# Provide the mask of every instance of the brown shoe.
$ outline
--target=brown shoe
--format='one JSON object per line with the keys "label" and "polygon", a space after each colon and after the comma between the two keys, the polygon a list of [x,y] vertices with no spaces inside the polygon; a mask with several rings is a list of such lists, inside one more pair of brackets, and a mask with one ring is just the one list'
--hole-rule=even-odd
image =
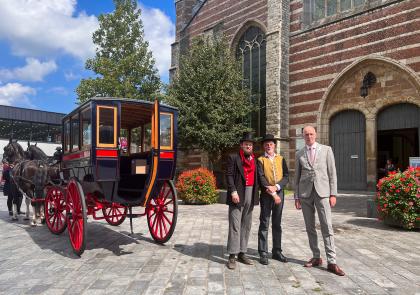
{"label": "brown shoe", "polygon": [[233,257],[229,257],[228,263],[227,264],[227,268],[233,270],[236,268],[236,260],[234,256]]}
{"label": "brown shoe", "polygon": [[304,264],[304,267],[314,267],[322,265],[322,258],[311,258],[309,261]]}
{"label": "brown shoe", "polygon": [[328,271],[333,273],[339,276],[343,276],[346,274],[336,265],[338,264],[328,264],[327,269]]}
{"label": "brown shoe", "polygon": [[238,261],[244,264],[249,265],[253,265],[252,259],[251,261],[244,253],[239,253],[238,256]]}

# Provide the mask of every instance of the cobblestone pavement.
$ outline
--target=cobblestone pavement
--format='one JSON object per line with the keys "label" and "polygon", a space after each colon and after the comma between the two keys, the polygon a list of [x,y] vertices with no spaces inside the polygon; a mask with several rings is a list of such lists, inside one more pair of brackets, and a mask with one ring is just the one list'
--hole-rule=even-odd
{"label": "cobblestone pavement", "polygon": [[237,270],[231,271],[226,268],[227,206],[222,204],[203,206],[180,205],[178,221],[174,236],[164,247],[151,241],[145,217],[134,221],[135,234],[130,238],[128,220],[117,228],[100,221],[89,221],[87,248],[81,259],[72,253],[67,232],[57,236],[50,233],[46,226],[30,227],[27,221],[22,220],[15,222],[10,221],[6,207],[6,198],[0,194],[0,294],[200,294],[420,294],[420,233],[386,227],[374,219],[366,219],[366,195],[347,194],[339,196],[337,206],[333,211],[338,263],[347,274],[344,278],[336,276],[326,271],[325,267],[306,269],[301,264],[311,257],[301,211],[294,210],[293,199],[287,198],[283,215],[283,253],[290,258],[290,263],[284,264],[270,259],[270,263],[267,267],[258,263],[257,242],[259,207],[255,208],[248,253],[256,260],[253,266],[238,264]]}

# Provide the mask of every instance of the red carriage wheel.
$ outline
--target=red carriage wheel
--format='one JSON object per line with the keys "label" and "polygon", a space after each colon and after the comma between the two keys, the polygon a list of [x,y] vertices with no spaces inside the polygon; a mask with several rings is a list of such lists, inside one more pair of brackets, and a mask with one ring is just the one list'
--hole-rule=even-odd
{"label": "red carriage wheel", "polygon": [[62,188],[58,186],[54,186],[49,188],[46,195],[44,208],[45,212],[45,217],[46,223],[50,231],[54,234],[61,234],[65,229],[67,225],[66,220],[66,216],[65,211],[66,207],[65,198],[64,192]]}
{"label": "red carriage wheel", "polygon": [[103,214],[105,219],[110,225],[117,226],[121,224],[122,224],[126,217],[127,211],[127,207],[119,204],[117,203],[106,203],[108,204],[104,204],[104,206],[102,209]]}
{"label": "red carriage wheel", "polygon": [[146,211],[149,230],[154,240],[159,243],[165,243],[170,239],[175,229],[177,218],[177,201],[176,192],[172,181],[161,181],[156,185],[159,189],[157,194],[150,197],[146,206]]}
{"label": "red carriage wheel", "polygon": [[73,249],[74,253],[80,256],[85,250],[86,240],[86,208],[85,197],[81,186],[78,180],[74,177],[70,179],[70,180],[67,186],[66,202],[67,204],[67,224],[70,241]]}

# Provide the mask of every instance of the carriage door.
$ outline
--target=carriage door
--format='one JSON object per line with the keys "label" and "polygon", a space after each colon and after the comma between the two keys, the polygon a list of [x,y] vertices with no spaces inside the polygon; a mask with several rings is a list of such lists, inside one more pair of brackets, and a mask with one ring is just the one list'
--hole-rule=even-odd
{"label": "carriage door", "polygon": [[116,106],[111,106],[97,105],[96,118],[97,119],[96,126],[97,130],[96,131],[96,175],[98,181],[107,181],[114,182],[118,175],[118,161],[117,138],[117,132],[118,128],[117,119],[117,114],[118,110]]}
{"label": "carriage door", "polygon": [[330,144],[334,152],[337,172],[338,184],[338,189],[347,190],[365,190],[367,187],[366,168],[365,145],[365,118],[363,114],[357,111],[343,111],[334,116],[330,122]]}
{"label": "carriage door", "polygon": [[159,132],[160,128],[159,115],[160,111],[159,110],[159,104],[158,100],[155,100],[152,116],[151,129],[151,160],[149,172],[149,177],[147,181],[143,206],[146,205],[149,198],[153,191],[156,181],[159,167],[160,147],[160,143]]}

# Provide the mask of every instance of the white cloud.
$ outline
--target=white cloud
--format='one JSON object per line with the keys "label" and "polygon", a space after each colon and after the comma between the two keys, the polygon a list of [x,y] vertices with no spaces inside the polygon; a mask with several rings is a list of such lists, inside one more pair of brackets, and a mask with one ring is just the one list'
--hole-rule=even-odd
{"label": "white cloud", "polygon": [[14,80],[25,81],[37,82],[42,81],[45,76],[57,70],[57,66],[55,61],[40,62],[38,59],[32,58],[26,58],[26,65],[22,67],[13,69],[0,69],[0,81],[2,82]]}
{"label": "white cloud", "polygon": [[154,58],[160,75],[167,77],[171,62],[171,45],[174,41],[175,37],[175,25],[165,13],[158,9],[146,7],[140,4],[140,7],[142,12],[141,17],[144,27],[145,38],[149,43],[149,48],[152,52]]}
{"label": "white cloud", "polygon": [[[61,55],[71,55],[83,61],[95,55],[95,47],[92,41],[92,33],[99,28],[98,18],[93,15],[88,15],[84,12],[76,13],[77,0],[0,0],[0,40],[6,41],[10,46],[14,55],[18,56],[52,60]],[[167,78],[171,59],[171,45],[175,38],[175,25],[167,15],[162,10],[144,6],[140,2],[139,6],[142,11],[142,20],[144,25],[145,39],[149,41],[149,48],[152,52],[160,75]],[[72,80],[72,75],[68,75],[65,79]]]}
{"label": "white cloud", "polygon": [[48,93],[52,93],[64,96],[68,95],[69,93],[68,89],[64,87],[58,86],[57,87],[53,87],[47,90],[46,92]]}
{"label": "white cloud", "polygon": [[33,107],[28,97],[30,95],[36,95],[36,90],[30,87],[28,87],[18,83],[9,83],[4,85],[0,85],[0,105],[22,106],[27,107]]}
{"label": "white cloud", "polygon": [[20,56],[45,57],[47,56],[52,57],[61,54],[69,54],[82,60],[94,55],[94,48],[92,40],[92,34],[98,27],[98,19],[94,16],[89,16],[84,13],[75,15],[76,9],[76,0],[5,0],[0,0],[0,39],[6,40],[11,46],[13,54]]}
{"label": "white cloud", "polygon": [[68,70],[64,72],[64,76],[67,82],[68,81],[77,80],[81,79],[82,76],[80,74],[76,74],[72,71],[70,70]]}

